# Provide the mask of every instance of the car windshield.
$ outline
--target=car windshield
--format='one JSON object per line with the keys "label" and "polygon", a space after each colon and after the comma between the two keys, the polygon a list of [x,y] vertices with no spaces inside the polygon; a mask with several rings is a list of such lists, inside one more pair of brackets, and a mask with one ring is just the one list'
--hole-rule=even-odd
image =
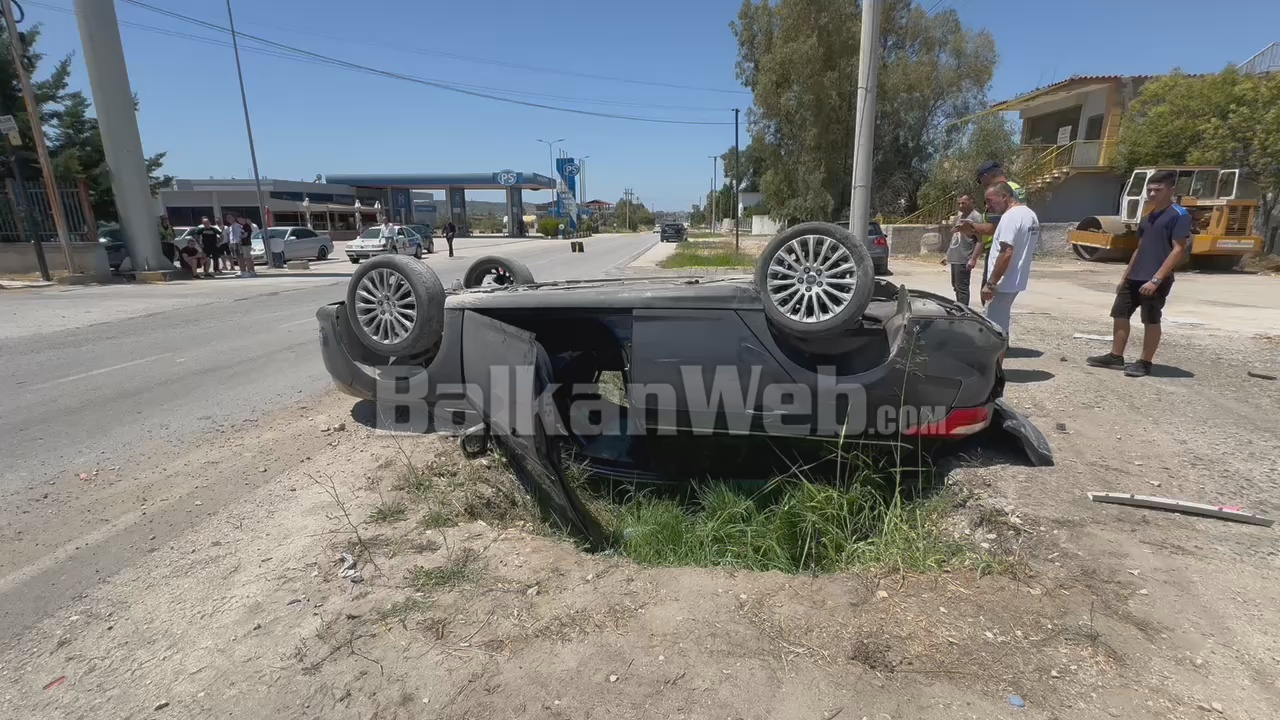
{"label": "car windshield", "polygon": [[663,229],[668,230],[673,230],[677,231],[683,228],[682,224],[677,223],[668,223],[663,226]]}
{"label": "car windshield", "polygon": [[871,221],[869,224],[869,234],[875,236],[884,235],[884,231],[878,223]]}
{"label": "car windshield", "polygon": [[[285,238],[288,233],[288,228],[269,228],[268,233],[271,238]],[[263,236],[261,229],[253,234],[252,239],[261,240]]]}
{"label": "car windshield", "polygon": [[367,228],[359,237],[361,239],[379,239],[381,236],[381,227],[378,226]]}

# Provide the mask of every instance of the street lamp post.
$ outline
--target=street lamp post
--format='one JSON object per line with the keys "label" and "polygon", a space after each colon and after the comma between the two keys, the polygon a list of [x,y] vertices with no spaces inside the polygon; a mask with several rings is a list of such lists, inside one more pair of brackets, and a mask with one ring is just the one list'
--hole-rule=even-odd
{"label": "street lamp post", "polygon": [[716,188],[717,172],[719,156],[717,155],[707,156],[713,160],[713,171],[711,181],[711,197],[709,223],[711,232],[715,232],[716,207],[717,193]]}
{"label": "street lamp post", "polygon": [[578,160],[579,172],[578,180],[579,202],[585,202],[589,199],[585,192],[586,182],[585,183],[586,173],[585,169],[586,165],[585,161],[592,156],[586,155]]}
{"label": "street lamp post", "polygon": [[553,181],[552,196],[552,202],[554,203],[556,191],[555,188],[557,180],[556,179],[555,166],[553,150],[554,145],[565,141],[564,137],[553,141],[549,141],[538,139],[537,142],[548,145],[548,150],[550,166],[550,176]]}

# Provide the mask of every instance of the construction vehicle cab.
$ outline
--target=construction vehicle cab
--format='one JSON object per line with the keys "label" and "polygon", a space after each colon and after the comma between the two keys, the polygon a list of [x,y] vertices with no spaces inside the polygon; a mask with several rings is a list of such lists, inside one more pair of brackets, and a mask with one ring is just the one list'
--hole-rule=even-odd
{"label": "construction vehicle cab", "polygon": [[1192,167],[1147,167],[1134,170],[1119,199],[1118,215],[1086,217],[1067,235],[1076,256],[1086,260],[1127,260],[1138,247],[1137,229],[1141,220],[1149,211],[1146,205],[1146,184],[1153,174],[1166,170],[1176,172],[1175,201],[1187,209],[1193,221],[1188,263],[1196,269],[1228,269],[1235,266],[1242,256],[1260,252],[1263,238],[1253,233],[1259,193],[1256,185],[1240,177],[1239,169],[1224,169],[1208,166]]}

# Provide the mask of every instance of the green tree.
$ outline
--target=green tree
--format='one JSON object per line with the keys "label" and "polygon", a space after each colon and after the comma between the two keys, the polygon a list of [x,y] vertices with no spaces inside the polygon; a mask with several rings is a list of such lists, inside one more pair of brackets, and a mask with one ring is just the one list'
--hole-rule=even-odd
{"label": "green tree", "polygon": [[634,231],[641,227],[652,226],[655,220],[653,213],[642,203],[621,198],[615,206],[614,221],[616,227],[624,227],[629,230]]}
{"label": "green tree", "polygon": [[[745,146],[741,147],[739,161],[741,165],[740,171],[741,181],[740,192],[759,192],[761,181],[765,171],[765,150],[762,145],[754,142],[750,142]],[[721,157],[721,163],[724,179],[731,184],[734,176],[734,147],[730,147]]]}
{"label": "green tree", "polygon": [[[848,210],[851,181],[855,101],[860,31],[860,4],[839,0],[744,0],[737,20],[731,24],[739,45],[737,76],[753,92],[754,106],[747,112],[752,144],[759,144],[763,172],[759,185],[770,207],[784,219],[835,219]],[[915,209],[932,158],[961,131],[955,121],[974,114],[986,105],[986,93],[997,57],[991,33],[964,28],[954,8],[930,14],[914,0],[886,0],[881,27],[882,64],[879,78],[872,203],[881,212],[897,214]]]}
{"label": "green tree", "polygon": [[[98,220],[113,221],[118,217],[97,119],[90,114],[91,103],[81,91],[68,90],[71,67],[71,54],[59,60],[45,79],[38,80],[34,78],[44,56],[35,50],[41,27],[36,25],[21,34],[25,50],[23,65],[32,79],[33,92],[41,108],[41,115],[55,176],[62,182],[73,182],[83,178],[88,187],[95,216]],[[13,114],[19,126],[24,143],[4,158],[6,176],[12,173],[11,162],[20,162],[25,181],[31,184],[40,183],[42,176],[32,140],[30,120],[22,97],[21,88],[12,60],[12,50],[7,33],[0,24],[0,114]],[[160,153],[145,159],[153,190],[170,182],[173,177],[159,174],[166,153]]]}
{"label": "green tree", "polygon": [[1277,252],[1275,215],[1280,192],[1280,74],[1254,75],[1229,68],[1213,75],[1191,76],[1178,72],[1147,82],[1131,105],[1122,124],[1115,166],[1125,176],[1137,166],[1168,165],[1211,165],[1239,169],[1243,178],[1259,189],[1261,231],[1265,253]]}
{"label": "green tree", "polygon": [[963,124],[960,134],[951,139],[938,157],[930,163],[928,176],[919,193],[921,207],[941,202],[954,194],[969,193],[981,203],[980,189],[975,172],[984,162],[995,161],[1008,168],[1013,165],[1019,146],[1012,124],[1000,113],[988,113]]}

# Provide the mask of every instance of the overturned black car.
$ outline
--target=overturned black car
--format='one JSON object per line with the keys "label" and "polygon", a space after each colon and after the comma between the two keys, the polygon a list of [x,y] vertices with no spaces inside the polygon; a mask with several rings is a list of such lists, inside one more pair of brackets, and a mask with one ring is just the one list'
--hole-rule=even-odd
{"label": "overturned black car", "polygon": [[538,283],[520,262],[494,256],[475,261],[459,285],[447,292],[428,265],[402,256],[379,256],[355,270],[344,301],[321,307],[317,314],[325,366],[343,392],[377,403],[379,426],[397,430],[462,432],[464,450],[480,452],[491,437],[504,444],[522,480],[574,524],[591,528],[565,479],[561,462],[567,449],[597,472],[625,479],[662,479],[653,449],[664,437],[737,434],[907,442],[927,449],[976,434],[994,424],[1013,433],[1034,465],[1053,462],[1045,437],[1002,401],[1005,334],[985,318],[951,299],[873,278],[873,264],[863,244],[839,226],[807,222],[784,231],[765,247],[753,277],[614,279]]}

